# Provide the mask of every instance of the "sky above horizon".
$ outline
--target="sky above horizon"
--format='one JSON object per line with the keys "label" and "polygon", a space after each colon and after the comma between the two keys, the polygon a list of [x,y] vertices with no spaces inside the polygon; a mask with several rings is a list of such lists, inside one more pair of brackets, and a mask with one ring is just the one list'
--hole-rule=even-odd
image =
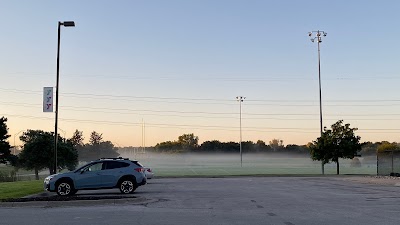
{"label": "sky above horizon", "polygon": [[400,123],[400,92],[398,88],[400,64],[399,17],[400,1],[331,1],[257,0],[147,1],[22,1],[0,0],[0,66],[1,86],[0,115],[7,118],[11,145],[19,144],[18,137],[29,128],[54,132],[54,113],[44,113],[42,109],[43,87],[56,87],[57,27],[58,21],[75,21],[76,27],[61,27],[59,118],[60,135],[69,138],[76,129],[83,131],[86,143],[92,130],[103,134],[104,140],[110,140],[117,146],[153,146],[159,142],[176,140],[181,134],[194,133],[201,143],[209,140],[240,141],[240,107],[236,96],[245,96],[242,106],[242,141],[249,141],[282,139],[284,144],[308,144],[320,135],[317,44],[310,41],[308,32],[319,30],[327,32],[321,43],[321,73],[323,125],[329,127],[340,119],[359,129],[356,133],[364,141],[399,141]]}

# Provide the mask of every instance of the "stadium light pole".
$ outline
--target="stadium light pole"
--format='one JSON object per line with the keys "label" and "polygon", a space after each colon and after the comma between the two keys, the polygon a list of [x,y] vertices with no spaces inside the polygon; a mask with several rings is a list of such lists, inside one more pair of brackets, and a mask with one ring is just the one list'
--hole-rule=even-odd
{"label": "stadium light pole", "polygon": [[[322,109],[322,100],[321,81],[321,76],[320,57],[320,44],[322,41],[322,36],[327,36],[327,33],[323,31],[319,30],[315,31],[312,31],[308,33],[309,37],[310,37],[312,42],[313,42],[317,41],[318,49],[318,69],[319,87],[319,96],[320,114],[320,134],[322,138],[323,130]],[[322,173],[324,176],[324,163],[322,160]]]}
{"label": "stadium light pole", "polygon": [[242,168],[242,121],[241,123],[242,116],[241,118],[242,106],[241,108],[242,103],[246,97],[241,96],[237,96],[236,98],[238,102],[239,100],[240,110],[240,144],[239,142],[240,146],[240,164]]}
{"label": "stadium light pole", "polygon": [[74,27],[75,25],[74,21],[68,21],[60,22],[59,20],[58,25],[58,38],[57,57],[57,65],[56,84],[56,96],[55,101],[56,99],[55,106],[55,129],[54,134],[55,132],[54,139],[54,165],[54,169],[53,174],[57,173],[57,152],[58,132],[58,105],[59,85],[59,68],[60,48],[60,34],[61,26],[68,27]]}

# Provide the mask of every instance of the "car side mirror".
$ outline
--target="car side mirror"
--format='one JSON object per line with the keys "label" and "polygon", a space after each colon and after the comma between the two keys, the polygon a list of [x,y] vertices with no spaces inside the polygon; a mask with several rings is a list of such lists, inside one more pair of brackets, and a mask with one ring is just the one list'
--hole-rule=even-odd
{"label": "car side mirror", "polygon": [[86,170],[81,170],[80,174],[83,174],[85,171]]}

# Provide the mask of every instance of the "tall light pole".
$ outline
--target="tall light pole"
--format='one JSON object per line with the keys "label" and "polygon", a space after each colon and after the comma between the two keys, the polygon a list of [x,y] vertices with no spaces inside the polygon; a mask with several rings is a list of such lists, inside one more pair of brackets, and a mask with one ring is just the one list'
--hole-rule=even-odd
{"label": "tall light pole", "polygon": [[54,169],[53,174],[57,173],[57,151],[58,131],[58,105],[59,85],[59,68],[60,48],[60,31],[61,26],[68,27],[74,27],[75,25],[74,21],[68,21],[60,22],[59,20],[58,25],[58,39],[57,58],[57,65],[56,84],[56,94],[55,113],[55,129],[54,134],[55,132],[54,141],[54,159],[55,163],[54,165]]}
{"label": "tall light pole", "polygon": [[[319,94],[320,112],[320,132],[321,138],[323,133],[322,106],[322,101],[321,82],[321,76],[320,57],[320,44],[322,41],[322,36],[327,36],[327,33],[323,31],[319,30],[315,31],[313,31],[308,33],[309,37],[310,37],[312,42],[313,42],[317,41],[318,49],[318,69],[319,87]],[[322,174],[324,174],[324,163],[322,160]]]}
{"label": "tall light pole", "polygon": [[236,98],[238,102],[239,100],[240,110],[240,164],[242,168],[242,121],[241,123],[242,116],[241,118],[242,106],[241,108],[242,103],[246,97],[241,96],[237,96]]}

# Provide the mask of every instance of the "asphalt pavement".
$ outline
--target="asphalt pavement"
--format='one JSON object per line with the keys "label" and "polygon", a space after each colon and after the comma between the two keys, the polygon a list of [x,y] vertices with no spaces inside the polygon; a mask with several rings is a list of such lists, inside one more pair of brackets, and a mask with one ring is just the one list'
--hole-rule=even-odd
{"label": "asphalt pavement", "polygon": [[[16,203],[12,205],[0,204],[0,225],[28,224],[32,225],[47,224],[59,224],[63,225],[72,224],[160,224],[164,225],[169,224],[247,224],[300,225],[335,225],[339,224],[364,225],[374,225],[378,224],[393,225],[400,225],[400,196],[398,182],[381,184],[364,182],[366,179],[346,179],[335,177],[233,177],[229,178],[175,178],[153,179],[146,185],[138,188],[130,198],[96,200]],[[119,190],[103,190],[99,191],[82,191],[78,192],[80,196],[120,196]]]}

